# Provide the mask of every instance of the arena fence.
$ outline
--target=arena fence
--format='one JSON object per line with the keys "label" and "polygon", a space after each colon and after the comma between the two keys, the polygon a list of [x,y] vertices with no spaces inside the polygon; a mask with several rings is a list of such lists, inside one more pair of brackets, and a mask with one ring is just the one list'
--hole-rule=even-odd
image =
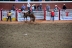
{"label": "arena fence", "polygon": [[[46,11],[46,20],[52,20],[51,17],[51,12]],[[58,11],[56,12],[55,13],[54,20],[59,20],[59,11]]]}
{"label": "arena fence", "polygon": [[[33,11],[34,16],[35,14],[36,19],[44,19],[44,11]],[[17,19],[19,21],[24,21],[23,14],[23,12],[27,12],[28,11],[23,11],[21,12],[17,11],[17,16],[18,14]],[[29,22],[30,18],[30,17],[28,17],[27,19]]]}
{"label": "arena fence", "polygon": [[60,20],[72,20],[72,9],[66,9],[68,10],[63,11],[65,10],[60,10]]}
{"label": "arena fence", "polygon": [[[60,11],[55,12],[55,16],[54,19],[57,20],[72,20],[72,9],[68,9],[64,11],[62,10],[58,10]],[[51,20],[51,13],[50,15],[51,12],[45,10],[47,9],[42,10],[44,11],[33,11],[34,14],[36,18],[36,21],[38,19],[47,20]],[[12,21],[24,21],[23,14],[23,12],[27,12],[28,11],[23,11],[21,12],[18,10],[14,11],[10,11],[12,12]],[[0,20],[2,21],[6,21],[7,17],[7,12],[9,12],[9,10],[0,10]],[[29,21],[30,19],[28,16],[27,20]],[[52,8],[51,10],[53,10]]]}

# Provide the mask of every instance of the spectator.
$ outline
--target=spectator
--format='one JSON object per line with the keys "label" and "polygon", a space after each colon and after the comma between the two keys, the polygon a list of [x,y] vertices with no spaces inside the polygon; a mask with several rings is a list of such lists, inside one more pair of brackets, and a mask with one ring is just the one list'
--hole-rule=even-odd
{"label": "spectator", "polygon": [[65,11],[67,8],[65,4],[63,4],[63,8],[61,8]]}
{"label": "spectator", "polygon": [[45,10],[50,11],[50,7],[47,3],[46,8],[47,9]]}
{"label": "spectator", "polygon": [[37,9],[39,12],[39,6],[38,4]]}
{"label": "spectator", "polygon": [[36,11],[36,5],[34,3],[34,11]]}
{"label": "spectator", "polygon": [[41,4],[37,6],[37,10],[40,11],[42,11],[42,4]]}
{"label": "spectator", "polygon": [[15,5],[13,5],[11,9],[11,10],[15,11]]}
{"label": "spectator", "polygon": [[39,5],[40,11],[42,11],[42,4]]}
{"label": "spectator", "polygon": [[30,5],[31,7],[30,3],[27,4],[28,10],[30,10]]}
{"label": "spectator", "polygon": [[12,21],[11,16],[12,14],[10,10],[7,14],[7,18],[8,16],[7,21],[9,20],[10,17],[10,21]]}
{"label": "spectator", "polygon": [[23,4],[21,8],[21,11],[25,10],[26,6]]}
{"label": "spectator", "polygon": [[58,6],[56,5],[55,4],[54,12],[57,12],[58,10]]}
{"label": "spectator", "polygon": [[32,11],[34,11],[34,5],[32,5]]}

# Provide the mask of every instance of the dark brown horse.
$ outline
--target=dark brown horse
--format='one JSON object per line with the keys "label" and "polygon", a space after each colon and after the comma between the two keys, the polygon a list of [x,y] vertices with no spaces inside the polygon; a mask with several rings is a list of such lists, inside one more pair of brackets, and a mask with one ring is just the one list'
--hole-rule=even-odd
{"label": "dark brown horse", "polygon": [[35,22],[35,18],[34,14],[29,14],[29,12],[25,12],[27,13],[24,13],[24,19],[25,21],[25,17],[27,22],[27,17],[30,17],[30,23],[31,21]]}

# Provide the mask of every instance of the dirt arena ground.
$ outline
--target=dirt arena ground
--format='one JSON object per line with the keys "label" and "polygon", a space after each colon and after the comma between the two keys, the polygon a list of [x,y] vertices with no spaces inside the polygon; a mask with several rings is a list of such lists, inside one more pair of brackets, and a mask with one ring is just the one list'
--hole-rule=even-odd
{"label": "dirt arena ground", "polygon": [[51,21],[38,20],[34,23],[31,23],[27,22],[29,23],[19,22],[10,22],[0,21],[0,48],[72,48],[72,21],[53,21],[55,22]]}

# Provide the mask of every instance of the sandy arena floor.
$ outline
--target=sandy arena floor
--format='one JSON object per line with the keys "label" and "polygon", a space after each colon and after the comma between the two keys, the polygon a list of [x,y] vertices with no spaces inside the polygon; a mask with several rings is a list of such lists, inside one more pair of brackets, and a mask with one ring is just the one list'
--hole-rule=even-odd
{"label": "sandy arena floor", "polygon": [[38,20],[34,23],[31,23],[27,22],[29,23],[19,22],[12,22],[0,21],[0,48],[72,48],[72,21],[53,21],[55,22],[51,21]]}

